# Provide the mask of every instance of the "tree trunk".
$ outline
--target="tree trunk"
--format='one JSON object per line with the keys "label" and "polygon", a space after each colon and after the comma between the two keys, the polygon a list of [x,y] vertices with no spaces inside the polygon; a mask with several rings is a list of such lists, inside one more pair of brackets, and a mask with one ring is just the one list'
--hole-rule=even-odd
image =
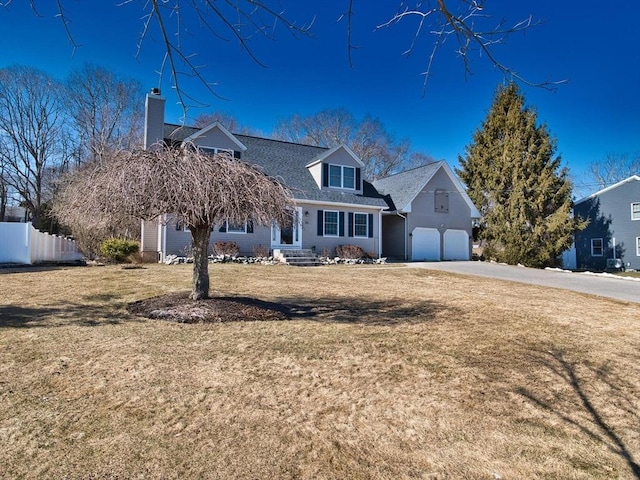
{"label": "tree trunk", "polygon": [[194,259],[193,274],[193,283],[190,298],[194,300],[206,299],[209,295],[208,251],[208,246],[210,234],[210,225],[201,225],[197,226],[189,226],[193,243],[193,255]]}

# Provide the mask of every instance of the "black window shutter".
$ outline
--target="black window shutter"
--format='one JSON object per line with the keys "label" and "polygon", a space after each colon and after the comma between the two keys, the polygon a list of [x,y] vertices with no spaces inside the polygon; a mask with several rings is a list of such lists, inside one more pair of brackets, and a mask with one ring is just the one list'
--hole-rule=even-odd
{"label": "black window shutter", "polygon": [[361,168],[356,168],[355,171],[355,186],[356,190],[360,190],[362,189],[361,184]]}
{"label": "black window shutter", "polygon": [[344,212],[339,212],[339,226],[338,224],[339,230],[339,236],[343,237],[345,235],[345,231],[344,227],[345,217]]}
{"label": "black window shutter", "polygon": [[254,233],[254,226],[253,221],[249,220],[247,223],[247,229],[246,227],[247,233]]}
{"label": "black window shutter", "polygon": [[319,236],[323,236],[324,231],[323,227],[324,225],[324,221],[323,210],[318,210],[317,213],[317,235]]}
{"label": "black window shutter", "polygon": [[374,234],[373,235],[374,230],[373,225],[373,221],[374,217],[373,214],[368,214],[368,236],[369,238],[373,238]]}
{"label": "black window shutter", "polygon": [[220,232],[225,233],[227,230],[227,223],[225,222],[220,226],[219,231]]}
{"label": "black window shutter", "polygon": [[323,163],[322,166],[322,183],[323,187],[328,187],[329,185],[329,164]]}
{"label": "black window shutter", "polygon": [[240,159],[241,157],[241,152],[239,151],[235,151],[234,149],[233,155],[235,159]]}
{"label": "black window shutter", "polygon": [[348,216],[348,235],[349,237],[353,237],[354,233],[354,213],[349,211]]}

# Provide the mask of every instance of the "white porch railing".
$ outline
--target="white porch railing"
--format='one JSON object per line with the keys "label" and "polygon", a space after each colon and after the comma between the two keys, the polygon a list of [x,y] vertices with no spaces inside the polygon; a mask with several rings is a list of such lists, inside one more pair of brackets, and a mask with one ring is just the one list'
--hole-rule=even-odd
{"label": "white porch railing", "polygon": [[76,241],[63,237],[41,232],[34,228],[30,222],[24,223],[0,222],[0,263],[34,264],[46,262],[70,262],[82,260],[83,256],[78,251]]}

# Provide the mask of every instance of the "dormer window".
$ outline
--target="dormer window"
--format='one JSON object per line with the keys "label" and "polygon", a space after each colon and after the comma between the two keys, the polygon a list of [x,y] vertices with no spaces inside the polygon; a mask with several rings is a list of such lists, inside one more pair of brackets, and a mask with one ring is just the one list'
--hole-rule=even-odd
{"label": "dormer window", "polygon": [[329,187],[355,190],[356,176],[356,169],[353,167],[338,165],[329,165]]}
{"label": "dormer window", "polygon": [[234,155],[234,151],[230,149],[226,149],[211,147],[198,147],[200,150],[204,152],[213,154],[213,155],[221,153],[226,153],[230,154],[233,158]]}

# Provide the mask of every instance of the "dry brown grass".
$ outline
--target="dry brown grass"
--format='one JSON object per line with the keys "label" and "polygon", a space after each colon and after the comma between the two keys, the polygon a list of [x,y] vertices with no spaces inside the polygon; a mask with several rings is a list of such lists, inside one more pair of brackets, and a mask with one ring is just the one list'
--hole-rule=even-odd
{"label": "dry brown grass", "polygon": [[307,479],[427,479],[640,478],[640,306],[563,291],[394,266],[339,266],[312,268],[221,265],[211,266],[213,294],[244,296],[288,304],[293,318],[284,321],[181,324],[132,316],[125,311],[127,303],[150,296],[189,290],[190,266],[153,265],[139,270],[94,267],[0,274],[0,478],[128,479],[132,478]]}

